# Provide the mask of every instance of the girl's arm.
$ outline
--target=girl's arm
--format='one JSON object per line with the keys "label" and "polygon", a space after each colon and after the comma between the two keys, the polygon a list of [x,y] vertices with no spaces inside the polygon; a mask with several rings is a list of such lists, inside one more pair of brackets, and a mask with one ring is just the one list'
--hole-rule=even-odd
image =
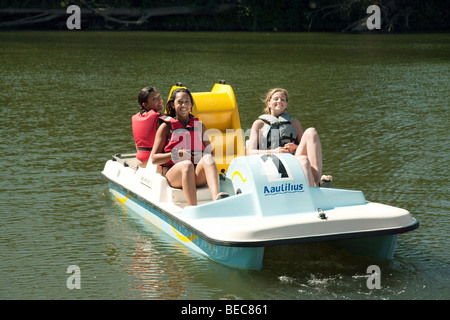
{"label": "girl's arm", "polygon": [[167,124],[163,123],[159,126],[159,127],[156,133],[155,139],[151,155],[151,159],[152,163],[157,165],[166,163],[170,161],[171,159],[171,153],[165,153],[163,152],[169,133],[169,128]]}
{"label": "girl's arm", "polygon": [[247,155],[262,154],[282,153],[286,153],[290,151],[285,147],[279,147],[275,149],[260,149],[258,148],[259,144],[259,136],[260,130],[264,127],[265,123],[262,120],[258,119],[253,123],[250,134],[250,139],[249,137],[246,153]]}

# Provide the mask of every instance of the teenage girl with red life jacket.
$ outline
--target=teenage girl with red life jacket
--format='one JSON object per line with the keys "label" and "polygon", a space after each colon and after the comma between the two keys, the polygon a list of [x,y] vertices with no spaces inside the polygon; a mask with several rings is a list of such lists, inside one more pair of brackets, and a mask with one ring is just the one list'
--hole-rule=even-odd
{"label": "teenage girl with red life jacket", "polygon": [[184,192],[189,205],[197,205],[197,199],[196,188],[208,184],[213,199],[216,200],[229,196],[225,193],[219,193],[219,180],[218,171],[213,157],[212,152],[202,152],[205,150],[212,150],[205,126],[196,118],[191,114],[191,110],[194,104],[194,100],[188,89],[181,88],[173,91],[166,105],[166,116],[161,117],[162,122],[157,130],[151,157],[152,163],[160,166],[162,175],[166,177],[171,187],[176,188],[182,188]]}
{"label": "teenage girl with red life jacket", "polygon": [[152,87],[144,87],[139,93],[138,98],[138,102],[140,106],[140,109],[138,113],[132,116],[132,129],[135,141],[137,153],[136,157],[139,162],[139,167],[145,168],[149,159],[153,146],[156,133],[159,126],[159,122],[160,112],[163,108],[163,101],[158,91]]}

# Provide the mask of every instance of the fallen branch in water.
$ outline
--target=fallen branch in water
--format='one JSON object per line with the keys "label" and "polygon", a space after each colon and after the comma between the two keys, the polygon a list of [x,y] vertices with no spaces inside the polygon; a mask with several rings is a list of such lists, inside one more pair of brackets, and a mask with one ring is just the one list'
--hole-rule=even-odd
{"label": "fallen branch in water", "polygon": [[[234,7],[232,4],[223,4],[216,6],[212,9],[211,7],[196,7],[182,6],[151,8],[93,8],[83,2],[76,1],[72,1],[80,6],[81,10],[81,15],[83,19],[100,16],[107,22],[113,22],[125,27],[131,25],[140,25],[144,24],[152,17],[157,17],[175,15],[190,15],[209,14],[211,15],[227,11]],[[60,18],[65,18],[70,16],[66,12],[66,8],[56,9],[41,9],[37,8],[31,9],[11,8],[0,9],[0,14],[2,17],[2,22],[0,22],[0,28],[5,27],[17,27],[31,25],[46,22]],[[17,17],[15,20],[5,21],[8,17]]]}

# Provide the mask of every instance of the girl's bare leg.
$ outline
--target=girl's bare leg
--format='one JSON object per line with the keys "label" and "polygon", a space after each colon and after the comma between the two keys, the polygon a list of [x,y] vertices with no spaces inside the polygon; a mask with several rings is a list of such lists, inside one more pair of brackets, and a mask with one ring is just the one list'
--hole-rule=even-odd
{"label": "girl's bare leg", "polygon": [[318,186],[321,178],[322,172],[322,149],[320,140],[317,132],[315,128],[308,128],[303,134],[299,145],[296,151],[295,155],[301,164],[306,176],[309,186]]}
{"label": "girl's bare leg", "polygon": [[312,187],[315,186],[314,181],[314,177],[313,177],[310,163],[307,157],[308,156],[303,155],[297,156],[296,154],[296,157],[300,164],[305,174],[308,185]]}
{"label": "girl's bare leg", "polygon": [[197,186],[202,186],[208,184],[213,200],[216,199],[219,192],[219,177],[217,168],[215,164],[214,159],[210,154],[205,154],[199,162],[195,170],[195,181]]}
{"label": "girl's bare leg", "polygon": [[185,160],[175,164],[165,175],[171,187],[176,188],[182,188],[186,197],[188,205],[197,205],[197,200],[195,171],[193,163],[189,160]]}

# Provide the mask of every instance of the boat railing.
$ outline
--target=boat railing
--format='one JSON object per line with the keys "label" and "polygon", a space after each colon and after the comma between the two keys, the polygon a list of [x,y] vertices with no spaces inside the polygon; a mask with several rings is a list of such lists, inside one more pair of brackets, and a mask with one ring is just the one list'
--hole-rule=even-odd
{"label": "boat railing", "polygon": [[123,164],[124,167],[130,167],[134,169],[136,171],[138,168],[138,162],[136,158],[136,153],[132,153],[122,154],[118,153],[112,156],[112,161],[116,161]]}

